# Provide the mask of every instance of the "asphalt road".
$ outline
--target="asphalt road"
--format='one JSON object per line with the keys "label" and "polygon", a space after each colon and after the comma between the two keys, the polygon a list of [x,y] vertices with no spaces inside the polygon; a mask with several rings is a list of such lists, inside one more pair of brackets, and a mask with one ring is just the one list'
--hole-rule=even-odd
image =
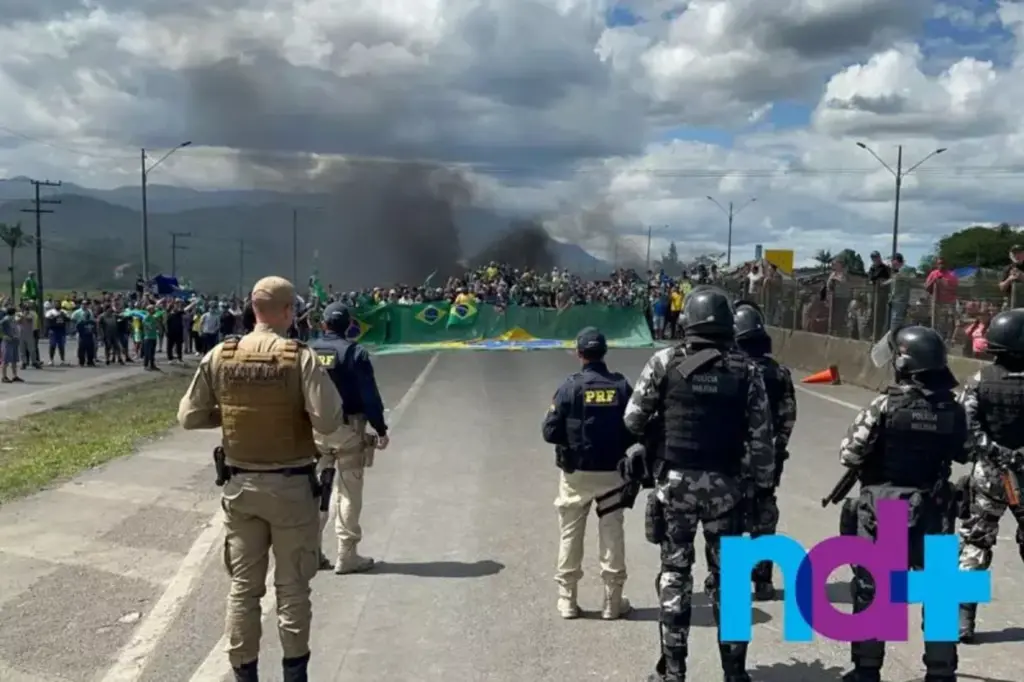
{"label": "asphalt road", "polygon": [[45,411],[64,404],[89,397],[117,383],[139,380],[150,377],[143,373],[141,360],[123,367],[115,365],[107,366],[103,363],[101,347],[97,367],[80,367],[77,363],[77,343],[74,339],[67,341],[66,356],[69,366],[48,366],[48,343],[40,343],[40,354],[45,365],[42,369],[28,368],[19,372],[25,383],[5,384],[0,385],[0,420],[14,419],[27,414]]}
{"label": "asphalt road", "polygon": [[[557,543],[553,455],[539,437],[539,424],[556,384],[575,368],[575,359],[563,351],[528,352],[472,352],[377,358],[377,371],[394,426],[393,443],[368,475],[362,551],[385,562],[369,574],[340,577],[324,572],[314,581],[315,623],[311,677],[319,682],[555,682],[644,680],[657,659],[657,627],[654,588],[658,551],[644,542],[639,508],[627,517],[630,579],[626,591],[638,608],[629,620],[607,624],[594,616],[601,603],[593,537],[590,541],[580,602],[590,617],[567,623],[556,617],[553,572]],[[207,433],[174,433],[133,457],[113,463],[58,488],[0,508],[0,680],[7,682],[220,682],[226,675],[226,659],[219,650],[227,579],[219,563],[221,542],[209,454],[217,436]],[[799,393],[800,416],[781,493],[782,530],[809,545],[836,532],[837,510],[821,511],[818,500],[839,474],[836,445],[855,412],[871,396],[853,387],[826,387]],[[1024,629],[1017,626],[1024,583],[1010,525],[1005,525],[994,567],[994,603],[981,609],[981,646],[961,647],[961,680],[1018,681]],[[820,641],[805,645],[781,642],[782,603],[757,605],[749,664],[755,682],[836,681],[849,660],[846,646]],[[700,595],[693,617],[691,668],[693,681],[721,679],[709,607]],[[921,679],[921,643],[890,644],[885,680],[903,682]],[[271,616],[264,625],[263,680],[279,681],[280,650]],[[611,364],[635,378],[649,351],[612,351]],[[849,575],[841,570],[832,579],[843,583]],[[703,567],[694,576],[702,585]]]}

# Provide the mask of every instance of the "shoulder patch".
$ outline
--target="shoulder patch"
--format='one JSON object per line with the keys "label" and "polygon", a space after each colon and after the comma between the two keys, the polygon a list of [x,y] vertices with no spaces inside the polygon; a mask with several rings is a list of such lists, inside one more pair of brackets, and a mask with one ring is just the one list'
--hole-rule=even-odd
{"label": "shoulder patch", "polygon": [[237,350],[241,337],[229,336],[220,344],[220,356],[226,359],[232,358]]}

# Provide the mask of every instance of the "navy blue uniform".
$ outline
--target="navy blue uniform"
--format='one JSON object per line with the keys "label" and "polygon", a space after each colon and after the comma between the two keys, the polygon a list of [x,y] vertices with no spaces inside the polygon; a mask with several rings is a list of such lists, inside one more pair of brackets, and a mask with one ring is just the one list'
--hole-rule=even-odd
{"label": "navy blue uniform", "polygon": [[624,456],[627,449],[635,440],[624,426],[623,416],[633,388],[621,373],[610,371],[604,361],[592,361],[583,366],[582,371],[569,376],[556,392],[542,426],[543,440],[556,446],[558,455],[557,464],[564,472],[585,471],[616,471],[618,463]]}
{"label": "navy blue uniform", "polygon": [[368,351],[356,342],[351,341],[336,333],[328,332],[322,338],[309,345],[319,357],[322,367],[328,372],[342,399],[345,418],[363,415],[369,424],[379,436],[387,435],[387,426],[384,419],[384,408],[375,379],[374,372]]}

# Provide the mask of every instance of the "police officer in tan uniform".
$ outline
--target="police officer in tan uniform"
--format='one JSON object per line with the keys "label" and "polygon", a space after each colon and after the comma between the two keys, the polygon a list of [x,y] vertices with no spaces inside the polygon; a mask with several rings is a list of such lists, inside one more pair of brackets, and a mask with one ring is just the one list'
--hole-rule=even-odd
{"label": "police officer in tan uniform", "polygon": [[284,658],[284,682],[307,682],[311,617],[310,582],[319,569],[319,491],[315,475],[316,447],[312,432],[331,433],[344,426],[341,398],[314,353],[300,342],[284,338],[294,316],[294,285],[281,277],[267,277],[256,283],[251,294],[256,328],[244,337],[230,337],[207,353],[179,407],[178,420],[184,429],[222,429],[224,455],[222,504],[226,531],[224,558],[231,581],[226,620],[227,651],[237,682],[257,682],[261,627],[261,599],[264,593],[271,552],[274,556],[278,627]]}

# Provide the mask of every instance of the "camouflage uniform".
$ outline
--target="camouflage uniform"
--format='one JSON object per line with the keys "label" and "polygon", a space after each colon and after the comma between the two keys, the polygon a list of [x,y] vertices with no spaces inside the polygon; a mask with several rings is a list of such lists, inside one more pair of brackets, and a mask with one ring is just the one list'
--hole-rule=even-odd
{"label": "camouflage uniform", "polygon": [[[703,526],[708,574],[704,589],[712,601],[715,620],[719,621],[720,542],[722,536],[743,534],[741,514],[744,495],[750,484],[760,490],[769,490],[773,487],[775,462],[770,408],[760,368],[748,361],[750,377],[747,400],[748,433],[742,480],[716,473],[669,468],[660,472],[652,495],[661,509],[665,527],[661,548],[661,569],[657,582],[661,611],[661,659],[656,672],[664,682],[685,682],[693,586],[692,568],[695,560],[695,539],[699,524]],[[660,350],[648,361],[637,383],[624,416],[626,427],[640,437],[646,426],[662,409],[661,387],[666,378],[667,366],[677,353],[686,354],[685,346]],[[745,661],[747,643],[720,643],[723,668],[737,680],[748,679],[743,672],[729,670],[736,660]]]}
{"label": "camouflage uniform", "polygon": [[[948,462],[939,482],[922,497],[922,489],[875,482],[874,478],[885,478],[875,474],[879,459],[885,456],[883,435],[887,419],[893,412],[892,402],[921,389],[903,384],[892,386],[885,394],[878,396],[856,416],[840,446],[840,462],[844,467],[862,471],[860,495],[853,503],[856,516],[855,528],[848,528],[841,522],[841,531],[874,540],[877,524],[875,504],[882,499],[902,499],[912,504],[908,565],[910,569],[923,569],[923,536],[953,532],[948,511],[952,507],[951,490],[948,481],[952,466]],[[953,680],[958,662],[955,642],[925,642],[923,659],[928,669],[928,680]],[[848,675],[846,679],[875,680],[884,662],[885,643],[875,640],[851,643],[851,658],[858,671],[850,675],[876,674],[876,677],[856,677]],[[854,565],[851,592],[854,613],[866,610],[875,594],[875,586],[871,573]],[[962,454],[956,461],[967,461],[974,440],[969,430],[964,427]]]}
{"label": "camouflage uniform", "polygon": [[[775,534],[780,516],[775,490],[780,485],[784,464],[788,456],[788,446],[797,418],[797,405],[794,385],[789,369],[769,357],[752,358],[759,365],[772,363],[773,367],[765,367],[765,371],[775,371],[780,391],[777,405],[773,405],[772,418],[774,441],[775,465],[773,490],[771,495],[762,496],[752,508],[748,524],[751,538]],[[775,595],[772,585],[772,562],[760,562],[754,570],[753,577],[758,598],[769,599]]]}
{"label": "camouflage uniform", "polygon": [[[1002,473],[1007,470],[1016,471],[1018,478],[1024,476],[1024,454],[995,442],[987,431],[979,411],[979,386],[982,372],[977,372],[966,384],[959,399],[967,414],[969,428],[974,436],[975,463],[970,474],[970,503],[969,516],[962,521],[959,531],[961,546],[959,564],[961,570],[986,570],[990,568],[997,539],[1000,521],[1008,506],[1002,480]],[[974,623],[977,607],[976,603],[961,606],[962,633],[965,641],[973,637]],[[1016,543],[1024,560],[1024,506],[1008,507],[1017,523]]]}

